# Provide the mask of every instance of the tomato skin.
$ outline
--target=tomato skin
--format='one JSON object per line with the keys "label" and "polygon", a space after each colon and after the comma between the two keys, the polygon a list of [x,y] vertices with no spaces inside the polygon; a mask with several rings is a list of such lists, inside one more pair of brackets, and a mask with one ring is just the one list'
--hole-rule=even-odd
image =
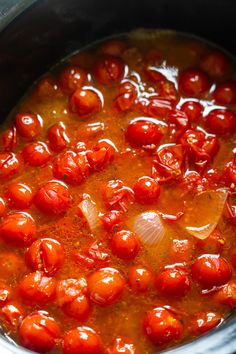
{"label": "tomato skin", "polygon": [[25,260],[27,265],[34,271],[39,270],[44,272],[47,276],[51,276],[58,272],[62,266],[64,262],[64,250],[61,244],[57,241],[53,239],[48,238],[45,238],[34,241],[27,251],[25,255]]}
{"label": "tomato skin", "polygon": [[152,280],[153,276],[151,271],[145,267],[141,266],[133,266],[129,268],[128,277],[129,284],[132,290],[136,293],[143,293],[147,292],[152,282]]}
{"label": "tomato skin", "polygon": [[109,140],[100,140],[95,146],[92,150],[88,150],[86,153],[86,156],[91,169],[95,171],[98,171],[102,169],[111,163],[114,159],[117,150],[114,144]]}
{"label": "tomato skin", "polygon": [[107,183],[103,188],[102,193],[103,199],[106,207],[110,209],[121,210],[125,212],[128,210],[129,205],[133,203],[134,201],[134,193],[132,189],[128,187],[126,187],[122,181],[118,180],[111,180],[107,182]]}
{"label": "tomato skin", "polygon": [[66,185],[59,181],[53,180],[48,182],[43,186],[39,189],[35,196],[34,201],[37,208],[41,211],[49,215],[62,215],[66,212],[70,205],[71,199],[71,195],[70,197],[69,191]]}
{"label": "tomato skin", "polygon": [[142,204],[151,204],[155,202],[158,198],[160,194],[160,186],[153,178],[145,176],[140,178],[134,183],[133,189],[135,196],[136,201],[137,201]]}
{"label": "tomato skin", "polygon": [[100,59],[95,63],[93,73],[95,78],[101,83],[105,85],[111,85],[115,83],[122,78],[124,70],[124,65],[123,61],[119,58],[117,57],[107,56],[105,57]]}
{"label": "tomato skin", "polygon": [[236,102],[236,85],[233,83],[222,83],[218,85],[217,86],[214,92],[213,91],[213,96],[215,100],[218,104],[224,104],[222,105],[232,104]]}
{"label": "tomato skin", "polygon": [[183,239],[181,240],[177,239],[173,239],[170,249],[169,256],[172,261],[179,262],[187,262],[191,260],[193,256],[194,246],[192,242],[188,239]]}
{"label": "tomato skin", "polygon": [[208,288],[215,286],[219,286],[225,284],[231,279],[232,275],[232,271],[227,261],[222,257],[217,255],[211,254],[206,254],[201,256],[196,259],[192,266],[192,273],[193,279],[197,281],[201,286]]}
{"label": "tomato skin", "polygon": [[149,119],[138,119],[131,121],[128,126],[125,135],[126,139],[130,144],[133,147],[138,147],[150,145],[155,144],[155,145],[159,143],[163,135],[161,126],[157,121]]}
{"label": "tomato skin", "polygon": [[69,184],[80,184],[89,174],[89,165],[85,154],[81,153],[76,153],[72,151],[67,151],[62,153],[55,158],[53,165],[53,173],[54,177],[63,181]]}
{"label": "tomato skin", "polygon": [[5,197],[9,202],[12,207],[18,209],[27,209],[32,204],[33,200],[33,194],[32,190],[28,185],[21,183],[16,183],[16,182],[9,185],[5,193]]}
{"label": "tomato skin", "polygon": [[76,89],[80,88],[85,84],[87,80],[87,76],[84,70],[80,68],[75,66],[65,68],[60,74],[59,77],[59,84],[61,88],[64,92],[69,94],[73,93]]}
{"label": "tomato skin", "polygon": [[21,247],[28,246],[35,240],[36,227],[35,223],[33,219],[29,214],[21,212],[16,213],[12,214],[6,216],[0,226],[0,237],[7,243],[17,246]]}
{"label": "tomato skin", "polygon": [[19,283],[18,290],[19,294],[23,301],[32,305],[38,305],[42,306],[51,301],[55,298],[56,282],[54,278],[48,277],[43,274],[43,272],[37,271],[36,272],[27,274],[23,277]]}
{"label": "tomato skin", "polygon": [[12,177],[17,174],[20,170],[20,169],[22,162],[20,156],[17,155],[13,153],[0,153],[0,180],[3,179],[7,179]]}
{"label": "tomato skin", "polygon": [[50,147],[53,151],[58,152],[60,152],[66,148],[70,143],[70,136],[68,130],[63,122],[58,122],[50,127],[47,132],[48,138],[50,143]]}
{"label": "tomato skin", "polygon": [[92,328],[83,326],[84,327],[77,327],[67,332],[64,337],[63,344],[63,354],[102,354],[103,352],[103,345],[99,335],[95,332]]}
{"label": "tomato skin", "polygon": [[183,333],[183,327],[180,321],[176,318],[174,316],[170,311],[162,307],[157,307],[152,310],[148,312],[143,322],[144,328],[145,333],[151,342],[155,345],[160,345],[167,344],[171,342],[181,338]]}
{"label": "tomato skin", "polygon": [[8,281],[8,280],[13,278],[17,279],[25,272],[26,268],[22,257],[21,257],[14,252],[9,251],[5,251],[0,253],[0,262],[1,266],[0,271],[0,279],[2,279]]}
{"label": "tomato skin", "polygon": [[13,295],[13,291],[10,286],[6,285],[5,282],[0,281],[0,307],[2,307],[8,302],[12,299]]}
{"label": "tomato skin", "polygon": [[235,308],[236,306],[236,284],[234,281],[230,281],[222,287],[216,292],[214,293],[212,298],[215,303],[226,306],[231,308]]}
{"label": "tomato skin", "polygon": [[95,303],[100,306],[107,306],[112,304],[118,301],[122,295],[125,287],[125,281],[123,277],[117,269],[111,268],[102,268],[91,274],[88,278],[88,290],[90,295],[90,299]]}
{"label": "tomato skin", "polygon": [[51,157],[51,153],[46,143],[42,142],[37,142],[25,146],[22,152],[23,159],[31,166],[36,167],[44,165],[49,161]]}
{"label": "tomato skin", "polygon": [[18,327],[22,321],[25,314],[23,307],[17,302],[15,301],[10,301],[12,302],[8,302],[5,306],[2,307],[0,314],[3,318],[3,320],[6,324],[8,326],[18,328]]}
{"label": "tomato skin", "polygon": [[219,77],[223,76],[226,72],[228,67],[228,63],[224,54],[216,51],[213,51],[205,56],[202,60],[201,64],[201,68],[205,71],[211,76],[215,77]]}
{"label": "tomato skin", "polygon": [[187,116],[191,123],[192,122],[197,122],[201,115],[203,111],[203,107],[202,106],[199,102],[193,101],[186,101],[181,107],[181,111],[185,112]]}
{"label": "tomato skin", "polygon": [[27,139],[31,140],[41,133],[41,127],[42,129],[40,118],[36,114],[26,113],[20,113],[22,114],[17,114],[15,119],[16,129],[20,136]]}
{"label": "tomato skin", "polygon": [[213,312],[200,312],[192,319],[191,320],[189,328],[190,332],[195,335],[200,335],[209,331],[220,324],[222,322],[222,318],[220,314]]}
{"label": "tomato skin", "polygon": [[102,103],[100,98],[98,94],[94,91],[90,89],[84,89],[86,88],[82,89],[77,89],[72,95],[70,99],[69,105],[70,109],[73,113],[77,113],[78,117],[88,116],[95,113],[99,112],[101,108]]}
{"label": "tomato skin", "polygon": [[119,85],[117,90],[117,94],[113,102],[113,107],[119,112],[123,112],[128,111],[131,109],[134,104],[137,97],[137,90],[136,86],[132,83],[128,81],[125,81]]}
{"label": "tomato skin", "polygon": [[116,210],[112,210],[100,216],[100,219],[104,228],[106,231],[110,231],[116,227],[119,227],[122,221],[122,217],[123,213],[120,211]]}
{"label": "tomato skin", "polygon": [[19,328],[19,338],[21,345],[31,350],[41,353],[45,353],[51,350],[55,345],[57,340],[60,336],[60,329],[54,318],[50,317],[48,313],[44,311],[35,311],[29,315],[24,318]]}
{"label": "tomato skin", "polygon": [[228,109],[214,109],[206,116],[205,121],[206,127],[213,133],[223,135],[230,133],[232,133],[236,131],[236,116],[233,112]]}
{"label": "tomato skin", "polygon": [[159,81],[165,81],[166,79],[166,77],[155,67],[150,65],[146,65],[148,66],[145,66],[144,71],[145,76],[152,82],[155,83]]}
{"label": "tomato skin", "polygon": [[12,127],[4,131],[1,136],[1,140],[2,144],[1,144],[3,152],[9,152],[13,151],[17,144],[17,137],[16,130],[15,126],[12,126]]}
{"label": "tomato skin", "polygon": [[106,349],[105,354],[120,354],[118,353],[127,354],[137,354],[136,348],[135,347],[133,343],[128,339],[121,337],[117,337],[110,346]]}
{"label": "tomato skin", "polygon": [[179,88],[182,93],[188,96],[198,96],[200,95],[209,89],[209,82],[208,78],[205,73],[198,70],[190,69],[181,73],[179,79]]}
{"label": "tomato skin", "polygon": [[176,297],[174,296],[180,297],[185,295],[190,289],[191,285],[189,277],[186,271],[182,269],[173,267],[174,268],[167,268],[162,271],[156,276],[155,281],[155,286],[157,291],[163,295],[167,296]]}
{"label": "tomato skin", "polygon": [[134,259],[138,254],[140,250],[140,244],[139,240],[136,235],[132,232],[127,230],[122,230],[115,233],[110,243],[111,249],[113,254],[120,258],[120,259],[129,261],[130,260]]}
{"label": "tomato skin", "polygon": [[222,234],[219,230],[215,229],[205,240],[201,240],[199,239],[196,244],[197,248],[201,250],[201,252],[208,253],[218,254],[222,253],[224,246],[226,241]]}
{"label": "tomato skin", "polygon": [[236,163],[233,161],[231,161],[227,164],[226,165],[223,174],[223,178],[225,182],[226,186],[227,186],[232,189],[234,189],[236,185]]}

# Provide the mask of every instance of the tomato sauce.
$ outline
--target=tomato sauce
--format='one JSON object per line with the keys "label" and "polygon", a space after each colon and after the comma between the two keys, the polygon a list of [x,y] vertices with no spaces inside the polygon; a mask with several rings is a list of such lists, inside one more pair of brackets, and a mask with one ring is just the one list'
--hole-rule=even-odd
{"label": "tomato sauce", "polygon": [[236,305],[236,202],[235,198],[236,178],[235,134],[236,130],[236,77],[235,64],[231,58],[217,48],[193,38],[170,32],[137,31],[127,36],[103,42],[77,53],[61,63],[39,80],[16,107],[1,129],[0,176],[0,320],[4,331],[23,346],[39,353],[88,354],[142,353],[151,354],[189,341],[220,325]]}

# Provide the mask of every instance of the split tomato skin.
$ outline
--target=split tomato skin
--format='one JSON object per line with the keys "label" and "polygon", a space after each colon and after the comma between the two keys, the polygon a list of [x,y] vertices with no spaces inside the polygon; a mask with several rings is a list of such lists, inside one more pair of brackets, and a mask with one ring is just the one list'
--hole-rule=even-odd
{"label": "split tomato skin", "polygon": [[211,330],[217,326],[222,322],[222,319],[221,315],[215,312],[200,312],[192,319],[189,328],[190,332],[195,335],[201,335]]}
{"label": "split tomato skin", "polygon": [[133,343],[128,339],[121,337],[117,337],[110,346],[106,349],[105,354],[117,354],[121,353],[126,354],[136,354],[138,353]]}

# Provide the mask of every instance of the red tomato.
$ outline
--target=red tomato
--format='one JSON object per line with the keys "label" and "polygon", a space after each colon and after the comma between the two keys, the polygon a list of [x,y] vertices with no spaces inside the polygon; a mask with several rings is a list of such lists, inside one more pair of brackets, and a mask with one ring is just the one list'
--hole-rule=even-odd
{"label": "red tomato", "polygon": [[16,279],[22,274],[24,273],[26,269],[24,263],[23,258],[18,255],[14,252],[9,251],[5,251],[0,253],[0,265],[1,263],[0,272],[0,279],[3,279],[8,280],[13,278]]}
{"label": "red tomato", "polygon": [[177,268],[173,267],[171,268],[167,268],[162,271],[156,276],[155,281],[155,286],[158,292],[159,292],[163,295],[168,296],[178,296],[176,297],[184,296],[190,289],[190,280],[188,275],[186,271],[180,268]]}
{"label": "red tomato", "polygon": [[236,87],[235,83],[229,83],[231,82],[227,83],[223,83],[218,85],[213,93],[213,96],[215,100],[218,104],[222,104],[224,105],[236,103]]}
{"label": "red tomato", "polygon": [[217,304],[224,305],[231,308],[235,308],[236,306],[236,284],[234,281],[230,281],[230,282],[226,284],[213,294],[213,301],[217,303]]}
{"label": "red tomato", "polygon": [[25,161],[26,162],[31,166],[38,167],[36,166],[41,166],[47,163],[51,157],[51,153],[48,148],[47,144],[43,142],[37,142],[25,146],[22,152],[22,155]]}
{"label": "red tomato", "polygon": [[139,178],[135,183],[133,187],[133,189],[135,196],[136,201],[137,201],[142,204],[151,204],[157,201],[158,198],[160,194],[160,187],[159,185],[153,178],[144,176],[144,177]]}
{"label": "red tomato", "polygon": [[30,246],[25,255],[25,260],[28,266],[34,271],[39,270],[44,272],[47,276],[51,276],[55,274],[62,266],[64,262],[64,250],[60,243],[53,239],[48,238],[44,238],[36,241]]}
{"label": "red tomato", "polygon": [[206,254],[199,257],[195,261],[192,266],[192,273],[193,279],[197,281],[202,286],[206,288],[210,288],[214,286],[218,286],[222,285],[226,283],[231,279],[232,275],[232,271],[227,261],[223,257],[216,255]]}
{"label": "red tomato", "polygon": [[23,138],[32,139],[39,135],[41,131],[42,125],[41,121],[41,117],[35,114],[27,113],[16,114],[15,122],[17,131]]}
{"label": "red tomato", "polygon": [[54,299],[55,295],[56,287],[56,280],[51,277],[45,276],[43,272],[38,271],[28,274],[23,277],[19,283],[18,290],[19,294],[24,302],[28,303],[31,305],[38,305],[42,306]]}
{"label": "red tomato", "polygon": [[67,151],[62,153],[55,158],[53,165],[53,174],[55,178],[60,179],[69,184],[79,184],[88,176],[89,172],[89,165],[85,154],[81,153],[76,153],[72,151]]}
{"label": "red tomato", "polygon": [[4,131],[1,136],[1,140],[2,144],[1,144],[3,152],[8,152],[14,150],[15,146],[16,148],[17,141],[17,137],[16,130],[15,126],[12,126],[12,127]]}
{"label": "red tomato", "polygon": [[111,39],[113,40],[110,40],[101,45],[100,52],[106,55],[113,56],[120,56],[124,50],[125,48],[125,43],[122,41],[115,39]]}
{"label": "red tomato", "polygon": [[168,80],[164,80],[166,81],[158,81],[157,83],[156,92],[157,92],[159,97],[163,99],[169,100],[171,103],[175,105],[177,102],[179,98],[179,95],[177,91],[174,83]]}
{"label": "red tomato", "polygon": [[13,153],[0,153],[0,179],[8,179],[15,175],[19,172],[21,165],[21,160],[18,155],[17,155]]}
{"label": "red tomato", "polygon": [[16,182],[9,185],[5,193],[5,197],[9,202],[12,207],[18,209],[27,209],[32,204],[33,200],[33,194],[32,189],[27,185],[22,183],[18,183]]}
{"label": "red tomato", "polygon": [[163,135],[163,129],[164,125],[160,124],[160,122],[150,118],[137,118],[139,119],[132,120],[129,124],[127,128],[125,136],[130,145],[134,147],[138,147],[150,145],[155,144],[155,145],[159,143]]}
{"label": "red tomato", "polygon": [[34,201],[35,205],[41,211],[49,215],[61,215],[65,213],[70,206],[71,198],[69,191],[66,185],[59,181],[53,180],[48,182],[43,186],[39,189],[35,196]]}
{"label": "red tomato", "polygon": [[70,143],[70,137],[67,129],[64,123],[62,122],[58,122],[60,123],[55,124],[48,129],[47,133],[50,144],[50,146],[53,151],[60,152],[66,148]]}
{"label": "red tomato", "polygon": [[6,324],[16,328],[17,329],[21,323],[25,315],[24,309],[23,308],[18,302],[14,301],[15,302],[9,302],[4,306],[2,308],[0,314],[3,318],[3,320]]}
{"label": "red tomato", "polygon": [[115,156],[117,150],[115,146],[110,140],[104,139],[105,140],[100,140],[96,146],[91,150],[86,151],[86,156],[91,169],[97,171],[95,170],[100,170],[111,163],[113,160]]}
{"label": "red tomato", "polygon": [[11,287],[5,284],[5,282],[0,281],[0,307],[4,306],[7,302],[12,299],[13,295],[13,291]]}
{"label": "red tomato", "polygon": [[176,128],[178,132],[180,131],[182,132],[186,130],[189,126],[189,119],[186,113],[177,109],[176,109],[172,111],[169,116],[169,122],[173,124],[175,124]]}
{"label": "red tomato", "polygon": [[107,182],[107,183],[104,187],[102,193],[104,202],[107,208],[120,209],[125,212],[126,212],[130,204],[134,203],[134,194],[133,190],[128,187],[124,186],[123,182],[119,180],[111,180]]}
{"label": "red tomato", "polygon": [[0,197],[0,217],[4,216],[4,215],[6,211],[6,204],[3,198]]}
{"label": "red tomato", "polygon": [[227,109],[214,109],[206,116],[205,121],[206,126],[210,131],[210,132],[222,135],[235,132],[236,130],[236,115],[231,111]]}
{"label": "red tomato", "polygon": [[193,246],[193,242],[190,241],[192,240],[184,239],[181,240],[177,239],[173,239],[170,248],[169,256],[172,261],[179,262],[187,262],[191,260],[193,256],[194,247]]}
{"label": "red tomato", "polygon": [[60,331],[59,327],[54,318],[50,317],[48,313],[44,311],[35,311],[29,315],[24,318],[19,328],[19,338],[21,345],[31,350],[41,353],[45,353],[51,350],[56,345],[56,341],[60,338]]}
{"label": "red tomato", "polygon": [[69,94],[73,93],[76,89],[80,88],[85,84],[87,80],[87,76],[84,70],[78,67],[72,66],[65,69],[60,73],[59,80],[59,84],[62,90],[67,93]]}
{"label": "red tomato", "polygon": [[173,313],[166,309],[162,307],[157,307],[152,310],[148,312],[148,313],[144,319],[144,329],[147,336],[153,344],[157,345],[161,345],[166,344],[181,338],[183,333],[183,327],[180,321],[175,317],[174,317]]}
{"label": "red tomato", "polygon": [[105,57],[100,59],[95,63],[93,73],[96,79],[97,80],[101,83],[105,85],[110,85],[115,83],[121,79],[123,75],[124,71],[124,64],[122,60],[116,57],[111,56],[107,56]]}
{"label": "red tomato", "polygon": [[123,277],[117,269],[111,268],[102,268],[88,276],[88,289],[91,300],[98,305],[103,306],[107,306],[112,304],[118,301],[122,295],[125,287],[125,281]]}
{"label": "red tomato", "polygon": [[172,102],[169,100],[165,98],[162,98],[158,96],[159,97],[151,97],[149,98],[149,102],[147,106],[147,110],[143,110],[145,111],[143,113],[148,115],[149,116],[158,118],[162,117],[164,118],[168,117],[172,109]]}
{"label": "red tomato", "polygon": [[32,217],[26,213],[21,212],[17,213],[11,214],[5,217],[0,226],[0,237],[7,243],[17,246],[29,246],[35,239],[36,230],[36,226],[34,221]]}
{"label": "red tomato", "polygon": [[78,116],[86,116],[99,112],[101,108],[102,103],[100,98],[97,92],[91,89],[83,88],[85,89],[77,89],[73,94],[70,99],[70,103],[69,103],[71,111],[78,114]]}
{"label": "red tomato", "polygon": [[190,332],[195,335],[200,335],[207,332],[220,324],[223,320],[220,314],[213,312],[200,312],[192,319],[191,319],[189,327]]}
{"label": "red tomato", "polygon": [[[88,141],[98,135],[102,135],[100,134],[105,130],[105,126],[103,122],[98,122],[94,123],[90,123],[79,127],[78,132],[78,138],[81,139],[85,139]],[[78,150],[75,151],[79,152]],[[86,150],[85,148],[84,151]]]}
{"label": "red tomato", "polygon": [[223,175],[223,178],[225,182],[226,186],[227,186],[233,190],[236,186],[236,161],[232,160],[234,161],[231,161],[227,164],[226,164]]}
{"label": "red tomato", "polygon": [[106,349],[105,354],[121,354],[119,353],[126,354],[137,354],[136,348],[135,347],[133,343],[128,339],[121,337],[117,337],[110,346]]}
{"label": "red tomato", "polygon": [[64,337],[63,344],[63,354],[102,354],[103,352],[103,345],[100,337],[92,328],[83,326],[84,327],[77,327],[67,332]]}
{"label": "red tomato", "polygon": [[42,101],[43,100],[51,98],[63,96],[57,85],[54,78],[53,79],[52,75],[48,75],[39,80],[39,81],[37,84],[35,92],[37,97]]}
{"label": "red tomato", "polygon": [[123,82],[119,85],[117,90],[117,94],[113,102],[113,107],[119,112],[124,112],[130,110],[134,104],[137,97],[137,90],[136,86],[132,83],[128,81],[124,81],[126,82]]}
{"label": "red tomato", "polygon": [[182,93],[187,96],[198,96],[202,94],[209,89],[210,86],[208,78],[204,73],[199,70],[190,69],[181,73],[179,79],[179,88]]}
{"label": "red tomato", "polygon": [[197,122],[201,115],[203,111],[203,107],[202,106],[199,102],[193,101],[186,101],[181,107],[181,111],[185,112],[190,122]]}
{"label": "red tomato", "polygon": [[147,268],[140,265],[141,266],[133,266],[129,268],[128,277],[129,284],[132,290],[136,293],[142,293],[146,292],[149,288],[151,284],[152,280],[152,272],[148,269]]}
{"label": "red tomato", "polygon": [[205,71],[210,75],[214,77],[222,77],[226,72],[228,68],[228,63],[226,58],[224,54],[216,51],[213,51],[205,56],[202,60],[201,64],[201,68]]}
{"label": "red tomato", "polygon": [[132,232],[127,230],[123,230],[115,233],[110,243],[111,249],[113,254],[120,258],[124,260],[133,260],[138,254],[140,250],[140,244],[139,240],[136,235]]}
{"label": "red tomato", "polygon": [[202,240],[198,239],[196,244],[199,250],[200,248],[201,252],[207,253],[211,253],[216,254],[222,253],[224,246],[226,241],[222,234],[219,230],[215,229],[206,239]]}
{"label": "red tomato", "polygon": [[116,210],[112,210],[100,216],[100,220],[102,221],[102,224],[105,229],[105,230],[110,231],[116,227],[119,227],[122,221],[122,217],[123,213],[120,211]]}
{"label": "red tomato", "polygon": [[154,83],[158,82],[159,81],[165,81],[166,79],[166,78],[156,67],[151,65],[146,65],[144,69],[144,73],[149,80]]}

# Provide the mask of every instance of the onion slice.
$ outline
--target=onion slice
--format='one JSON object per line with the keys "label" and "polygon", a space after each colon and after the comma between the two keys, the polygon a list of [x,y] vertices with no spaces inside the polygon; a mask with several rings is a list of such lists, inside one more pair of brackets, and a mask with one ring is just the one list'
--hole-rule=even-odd
{"label": "onion slice", "polygon": [[155,248],[159,243],[162,239],[165,233],[165,230],[162,222],[160,217],[158,213],[153,211],[148,211],[140,214],[134,219],[133,220],[131,227],[133,232],[137,235],[141,242],[146,246],[150,248]]}
{"label": "onion slice", "polygon": [[96,206],[96,204],[90,199],[84,199],[79,205],[79,207],[89,226],[91,231],[95,231],[100,225],[100,222],[98,212]]}
{"label": "onion slice", "polygon": [[217,190],[210,190],[202,192],[196,195],[193,199],[189,204],[187,208],[184,216],[182,220],[182,225],[186,230],[190,234],[199,239],[205,240],[213,231],[217,225],[222,214],[226,200],[227,200],[228,191],[225,189],[219,189]]}

